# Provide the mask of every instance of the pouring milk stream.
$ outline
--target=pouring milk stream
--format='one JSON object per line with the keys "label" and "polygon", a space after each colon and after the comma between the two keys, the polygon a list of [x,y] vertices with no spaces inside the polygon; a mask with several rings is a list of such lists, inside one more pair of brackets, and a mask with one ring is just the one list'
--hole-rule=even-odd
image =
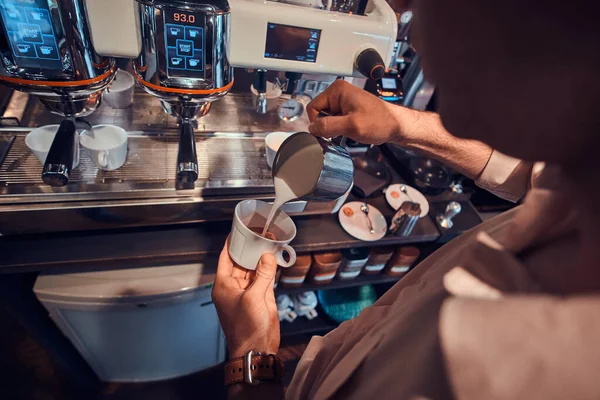
{"label": "pouring milk stream", "polygon": [[315,142],[305,147],[301,148],[281,163],[274,177],[275,199],[263,230],[262,234],[263,238],[267,233],[273,219],[279,209],[286,203],[304,196],[312,191],[320,176],[323,165],[323,152],[319,143]]}

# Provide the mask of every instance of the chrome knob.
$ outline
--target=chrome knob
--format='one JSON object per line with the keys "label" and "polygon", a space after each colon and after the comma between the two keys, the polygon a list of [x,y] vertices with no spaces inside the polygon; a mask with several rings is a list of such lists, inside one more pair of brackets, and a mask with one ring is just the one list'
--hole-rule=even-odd
{"label": "chrome knob", "polygon": [[452,228],[453,224],[452,218],[461,212],[461,204],[455,201],[453,201],[448,204],[444,213],[437,216],[436,220],[440,226],[446,229]]}

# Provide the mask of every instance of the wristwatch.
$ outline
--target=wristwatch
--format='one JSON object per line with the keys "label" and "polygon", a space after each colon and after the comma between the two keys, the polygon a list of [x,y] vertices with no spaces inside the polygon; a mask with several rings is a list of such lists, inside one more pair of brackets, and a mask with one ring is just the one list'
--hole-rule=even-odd
{"label": "wristwatch", "polygon": [[225,385],[227,386],[238,383],[246,383],[252,385],[256,385],[263,382],[280,382],[284,375],[284,365],[280,358],[273,354],[268,355],[255,351],[250,350],[245,356],[228,361],[225,365]]}

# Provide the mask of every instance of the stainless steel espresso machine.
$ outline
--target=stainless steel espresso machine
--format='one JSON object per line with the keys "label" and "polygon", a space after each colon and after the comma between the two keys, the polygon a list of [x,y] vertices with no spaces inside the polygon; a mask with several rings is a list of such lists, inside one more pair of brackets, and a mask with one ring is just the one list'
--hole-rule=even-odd
{"label": "stainless steel espresso machine", "polygon": [[2,57],[0,64],[0,81],[14,89],[36,95],[49,111],[65,117],[58,130],[43,167],[42,178],[45,183],[52,186],[63,186],[68,183],[78,152],[77,129],[74,118],[88,115],[94,111],[100,103],[102,92],[112,80],[116,71],[113,59],[99,55],[94,51],[86,19],[84,0],[0,0],[3,32],[0,35],[0,50]]}
{"label": "stainless steel espresso machine", "polygon": [[[116,171],[100,171],[83,151],[80,165],[69,175],[72,162],[48,157],[43,181],[60,187],[49,187],[30,171],[31,156],[23,142],[28,128],[10,130],[14,143],[0,167],[0,234],[142,226],[229,219],[234,205],[242,198],[271,199],[274,193],[272,177],[263,149],[266,131],[306,131],[308,122],[305,115],[291,123],[278,119],[277,112],[257,115],[251,93],[231,93],[234,68],[379,78],[393,52],[397,28],[396,15],[385,0],[358,1],[358,10],[336,9],[341,2],[317,1],[205,0],[0,0],[2,15],[0,44],[3,54],[1,80],[12,87],[37,95],[54,112],[59,112],[72,122],[75,117],[87,114],[100,104],[100,94],[116,73],[111,56],[133,59],[133,75],[139,83],[132,106],[125,110],[110,110],[104,105],[86,119],[95,124],[114,123],[128,131],[128,161]],[[73,146],[75,125],[65,122],[51,151],[67,157]],[[54,122],[47,119],[30,117],[43,112],[29,103],[24,106],[29,114],[26,124],[32,127]],[[332,211],[305,205],[290,213],[320,213]],[[35,51],[35,58],[21,57],[19,46],[25,37],[28,41],[22,51]],[[35,14],[17,14],[12,9],[27,11],[34,2]],[[49,221],[60,215],[61,224],[44,225],[41,221]]]}

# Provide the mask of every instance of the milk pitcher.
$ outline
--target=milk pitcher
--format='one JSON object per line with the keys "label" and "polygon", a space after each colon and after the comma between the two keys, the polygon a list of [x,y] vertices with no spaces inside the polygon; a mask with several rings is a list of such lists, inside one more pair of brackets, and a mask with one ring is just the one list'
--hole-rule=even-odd
{"label": "milk pitcher", "polygon": [[[330,201],[338,199],[345,194],[351,187],[353,183],[354,171],[354,167],[351,156],[346,149],[333,143],[329,140],[317,137],[307,132],[298,132],[286,139],[281,145],[274,159],[272,171],[274,177],[276,176],[279,169],[289,157],[304,147],[313,145],[317,143],[320,145],[323,157],[321,171],[319,177],[315,180],[313,188],[310,192],[299,198],[299,200],[314,201]],[[302,175],[302,170],[297,172]]]}

